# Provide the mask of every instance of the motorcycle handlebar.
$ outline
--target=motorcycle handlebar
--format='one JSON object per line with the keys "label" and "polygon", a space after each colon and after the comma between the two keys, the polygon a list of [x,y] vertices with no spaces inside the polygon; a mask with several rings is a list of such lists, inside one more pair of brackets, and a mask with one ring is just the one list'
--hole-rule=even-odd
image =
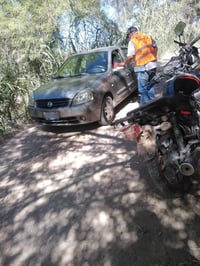
{"label": "motorcycle handlebar", "polygon": [[183,46],[187,44],[185,43],[183,43],[176,40],[174,40],[174,43],[178,44],[179,46]]}
{"label": "motorcycle handlebar", "polygon": [[112,122],[111,125],[111,126],[115,126],[120,125],[118,124],[124,125],[125,122],[127,122],[131,124],[132,123],[136,122],[136,121],[138,122],[143,115],[143,111],[142,110],[138,110],[136,109],[134,110],[129,112],[126,116],[127,117],[120,118],[122,119],[118,119]]}
{"label": "motorcycle handlebar", "polygon": [[192,40],[192,41],[187,44],[188,43],[183,43],[176,40],[174,40],[174,44],[175,43],[182,47],[185,46],[187,46],[192,47],[199,39],[200,41],[200,35],[197,36],[197,37]]}
{"label": "motorcycle handlebar", "polygon": [[111,123],[111,126],[116,126],[120,124],[123,125],[124,122],[131,122],[129,121],[133,122],[134,118],[134,114],[127,116],[116,120]]}

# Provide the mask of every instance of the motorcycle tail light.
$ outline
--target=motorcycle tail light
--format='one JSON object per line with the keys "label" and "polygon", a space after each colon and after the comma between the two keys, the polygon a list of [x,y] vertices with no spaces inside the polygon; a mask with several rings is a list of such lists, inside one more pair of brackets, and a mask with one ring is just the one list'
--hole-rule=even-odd
{"label": "motorcycle tail light", "polygon": [[180,110],[180,114],[183,115],[191,115],[193,113],[191,111],[185,110]]}

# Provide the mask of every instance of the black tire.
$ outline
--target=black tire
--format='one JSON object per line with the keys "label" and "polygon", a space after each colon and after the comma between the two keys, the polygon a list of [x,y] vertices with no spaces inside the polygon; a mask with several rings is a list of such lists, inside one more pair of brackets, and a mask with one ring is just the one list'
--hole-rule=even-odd
{"label": "black tire", "polygon": [[146,160],[145,161],[149,175],[150,179],[149,181],[149,185],[152,187],[152,191],[155,192],[155,193],[166,197],[166,196],[170,196],[170,195],[167,184],[166,184],[165,180],[164,180],[159,168],[156,156],[153,157]]}
{"label": "black tire", "polygon": [[101,112],[99,124],[102,125],[107,125],[111,124],[114,119],[115,115],[115,113],[112,97],[108,95],[106,96],[105,96],[102,102]]}
{"label": "black tire", "polygon": [[160,174],[161,180],[162,178],[163,183],[168,190],[169,191],[175,195],[177,194],[182,195],[187,192],[188,192],[191,186],[191,179],[192,178],[183,176],[173,165],[167,165],[169,166],[165,169],[161,170],[159,163],[157,163],[158,167],[158,170]]}
{"label": "black tire", "polygon": [[178,182],[173,184],[168,182],[167,183],[168,187],[171,192],[180,194],[181,195],[185,194],[186,193],[190,190],[192,184],[191,179],[191,177],[187,177],[182,175],[181,173],[177,173],[176,175],[177,181]]}

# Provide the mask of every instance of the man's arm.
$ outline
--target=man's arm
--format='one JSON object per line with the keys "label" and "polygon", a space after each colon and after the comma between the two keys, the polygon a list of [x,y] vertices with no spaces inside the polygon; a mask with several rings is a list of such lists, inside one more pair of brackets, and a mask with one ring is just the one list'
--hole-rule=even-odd
{"label": "man's arm", "polygon": [[133,56],[127,56],[127,57],[124,62],[118,63],[118,66],[125,66],[130,63],[133,59]]}

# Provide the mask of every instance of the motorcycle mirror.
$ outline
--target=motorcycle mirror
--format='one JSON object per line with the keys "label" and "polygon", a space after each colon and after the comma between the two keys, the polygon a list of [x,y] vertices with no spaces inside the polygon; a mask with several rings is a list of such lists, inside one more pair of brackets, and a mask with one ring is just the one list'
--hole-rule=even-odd
{"label": "motorcycle mirror", "polygon": [[186,27],[186,25],[183,21],[179,21],[174,30],[175,34],[180,37],[182,35],[183,35],[185,27]]}

